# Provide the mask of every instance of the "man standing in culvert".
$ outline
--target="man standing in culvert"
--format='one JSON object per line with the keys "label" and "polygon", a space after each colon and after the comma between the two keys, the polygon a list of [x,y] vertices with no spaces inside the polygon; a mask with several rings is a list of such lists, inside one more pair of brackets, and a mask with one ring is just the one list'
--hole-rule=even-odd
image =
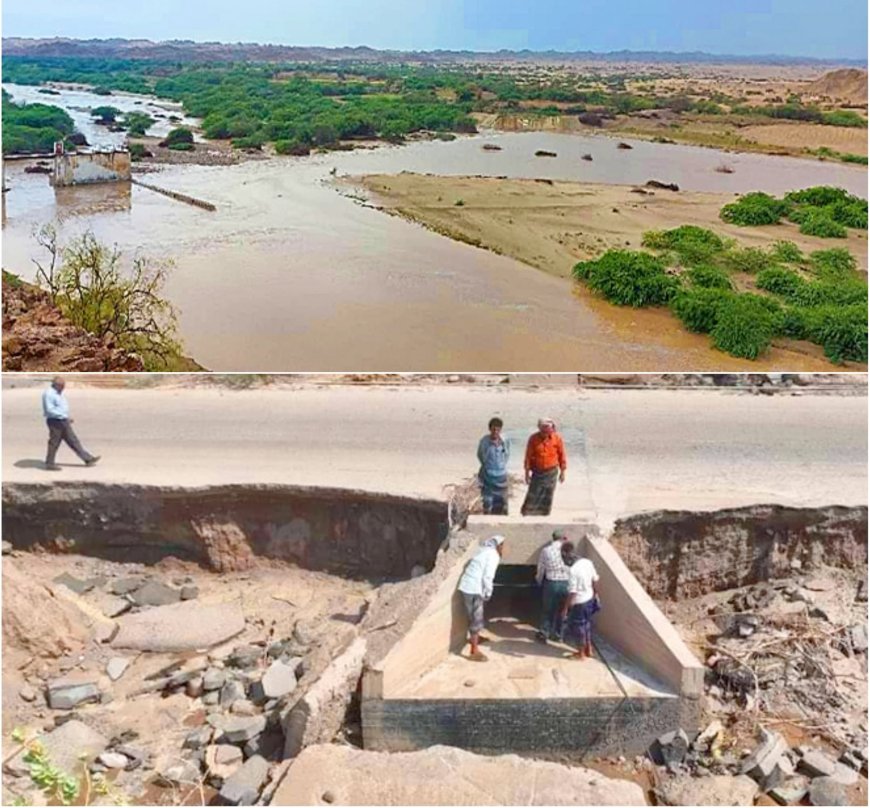
{"label": "man standing in culvert", "polygon": [[556,430],[555,422],[550,418],[541,418],[538,422],[538,431],[529,438],[527,445],[524,464],[525,474],[525,481],[528,486],[528,491],[521,510],[522,515],[527,516],[537,515],[546,516],[551,513],[552,501],[557,482],[564,483],[567,464],[563,440]]}
{"label": "man standing in culvert", "polygon": [[540,550],[537,564],[536,581],[542,588],[542,613],[540,625],[535,639],[546,644],[548,640],[557,640],[561,637],[563,605],[568,594],[569,568],[565,563],[563,551],[568,535],[562,530],[555,530],[549,544]]}
{"label": "man standing in culvert", "polygon": [[49,433],[48,445],[45,466],[46,470],[59,471],[60,467],[56,462],[56,452],[63,440],[79,457],[87,467],[97,463],[100,458],[89,453],[81,444],[72,427],[73,422],[69,415],[69,405],[64,395],[65,381],[60,377],[55,377],[49,388],[45,390],[42,396],[42,407]]}
{"label": "man standing in culvert", "polygon": [[469,621],[469,640],[471,648],[469,658],[474,661],[484,662],[488,659],[478,648],[483,639],[480,634],[484,626],[484,604],[493,596],[494,578],[504,550],[504,536],[494,535],[483,542],[481,547],[467,564],[458,584],[458,590],[462,595]]}

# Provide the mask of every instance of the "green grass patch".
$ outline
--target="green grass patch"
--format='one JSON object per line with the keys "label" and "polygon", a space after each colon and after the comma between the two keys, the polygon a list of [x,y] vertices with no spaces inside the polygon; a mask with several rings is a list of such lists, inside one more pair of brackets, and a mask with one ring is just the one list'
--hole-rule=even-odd
{"label": "green grass patch", "polygon": [[662,259],[646,252],[621,250],[609,250],[597,260],[577,263],[572,271],[576,279],[584,281],[589,287],[603,295],[608,301],[620,305],[638,307],[667,304],[676,293],[680,285],[678,278],[666,272],[666,264]]}
{"label": "green grass patch", "polygon": [[715,347],[734,356],[754,360],[767,350],[777,330],[776,310],[758,295],[743,294],[729,297],[719,307],[715,325],[710,333]]}

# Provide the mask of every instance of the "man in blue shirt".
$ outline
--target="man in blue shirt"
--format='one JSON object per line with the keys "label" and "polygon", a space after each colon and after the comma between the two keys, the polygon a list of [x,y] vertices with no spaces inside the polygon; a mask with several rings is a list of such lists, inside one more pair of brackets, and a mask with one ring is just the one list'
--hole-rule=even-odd
{"label": "man in blue shirt", "polygon": [[43,413],[49,430],[48,446],[45,465],[46,470],[57,471],[61,468],[55,461],[56,453],[62,441],[66,443],[82,460],[88,467],[97,463],[100,458],[89,453],[81,444],[71,426],[73,422],[69,417],[69,405],[63,393],[65,382],[61,377],[54,377],[50,387],[44,391],[42,398]]}
{"label": "man in blue shirt", "polygon": [[477,455],[480,465],[478,476],[480,484],[484,514],[508,515],[507,505],[509,481],[507,468],[510,456],[510,440],[502,436],[503,421],[496,417],[491,419],[488,425],[489,433],[482,437],[478,445]]}

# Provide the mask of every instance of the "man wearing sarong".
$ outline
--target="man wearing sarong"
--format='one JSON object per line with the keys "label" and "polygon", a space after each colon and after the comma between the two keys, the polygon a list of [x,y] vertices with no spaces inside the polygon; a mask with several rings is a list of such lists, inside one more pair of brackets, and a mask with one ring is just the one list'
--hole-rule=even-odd
{"label": "man wearing sarong", "polygon": [[510,455],[511,444],[509,439],[502,436],[503,421],[495,416],[488,422],[489,433],[481,438],[478,445],[477,456],[481,466],[478,475],[480,484],[483,508],[485,514],[507,515],[508,474],[507,467]]}
{"label": "man wearing sarong", "polygon": [[567,464],[564,444],[561,437],[556,431],[555,422],[549,418],[543,418],[538,421],[538,431],[529,438],[526,450],[524,466],[526,483],[529,487],[521,511],[524,516],[535,515],[550,515],[553,497],[557,481],[564,483]]}
{"label": "man wearing sarong", "polygon": [[494,535],[486,540],[478,551],[468,563],[459,581],[458,589],[462,595],[469,621],[470,660],[484,662],[488,658],[478,649],[482,639],[480,635],[484,625],[484,603],[490,599],[493,592],[494,578],[502,556],[504,545],[504,536]]}
{"label": "man wearing sarong", "polygon": [[592,656],[592,617],[600,608],[598,585],[599,577],[592,561],[581,557],[571,566],[569,573],[568,594],[564,609],[567,616],[566,639],[576,644],[577,649],[572,658],[581,660]]}
{"label": "man wearing sarong", "polygon": [[561,638],[563,605],[568,593],[569,568],[564,561],[564,546],[567,540],[567,534],[562,530],[555,530],[549,544],[540,550],[536,573],[536,581],[542,589],[542,612],[540,624],[536,637],[539,642],[545,643],[549,640],[557,640]]}

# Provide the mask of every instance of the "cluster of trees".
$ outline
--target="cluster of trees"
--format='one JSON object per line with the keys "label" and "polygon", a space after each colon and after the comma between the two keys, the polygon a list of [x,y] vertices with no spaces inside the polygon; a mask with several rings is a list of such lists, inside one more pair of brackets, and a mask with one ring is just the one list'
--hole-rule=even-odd
{"label": "cluster of trees", "polygon": [[171,67],[168,63],[154,62],[145,63],[135,60],[82,58],[70,57],[11,57],[3,56],[3,78],[5,82],[28,85],[36,85],[48,82],[69,82],[93,85],[101,95],[120,90],[128,92],[146,93],[150,91],[150,82],[146,74],[151,71],[165,70]]}
{"label": "cluster of trees", "polygon": [[155,119],[146,113],[135,111],[125,113],[113,106],[107,105],[102,105],[91,109],[91,116],[95,118],[101,123],[107,125],[114,125],[126,130],[133,136],[144,136],[150,126],[155,123]]}
{"label": "cluster of trees", "polygon": [[55,141],[65,140],[74,133],[74,123],[70,116],[63,110],[55,106],[43,104],[18,104],[13,102],[7,92],[2,92],[2,150],[4,154],[51,152]]}
{"label": "cluster of trees", "polygon": [[866,118],[853,110],[842,110],[824,111],[813,105],[804,105],[799,101],[791,100],[784,104],[763,106],[736,106],[731,110],[737,114],[811,122],[827,125],[861,128],[868,128],[868,122]]}
{"label": "cluster of trees", "polygon": [[[615,304],[634,306],[667,306],[689,331],[709,334],[714,347],[738,357],[755,359],[766,351],[775,337],[808,340],[820,345],[831,362],[867,361],[868,314],[866,278],[858,273],[854,257],[844,248],[815,251],[806,256],[793,242],[780,241],[767,248],[743,248],[709,230],[694,226],[684,226],[669,230],[644,233],[642,251],[610,250],[597,259],[575,265],[574,276]],[[732,276],[736,273],[752,279],[755,291],[740,291]],[[813,198],[816,188],[800,193]]]}

